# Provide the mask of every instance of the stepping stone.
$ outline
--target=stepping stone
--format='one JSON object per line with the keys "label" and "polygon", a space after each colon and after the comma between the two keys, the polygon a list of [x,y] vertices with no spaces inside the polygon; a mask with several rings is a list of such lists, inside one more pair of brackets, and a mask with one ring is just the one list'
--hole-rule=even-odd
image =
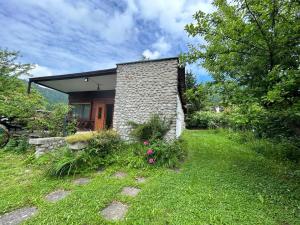
{"label": "stepping stone", "polygon": [[101,214],[105,219],[114,221],[118,220],[122,220],[124,217],[128,209],[128,206],[120,202],[114,201],[107,207],[101,211]]}
{"label": "stepping stone", "polygon": [[24,207],[11,212],[5,214],[1,216],[0,217],[0,225],[15,225],[19,224],[29,218],[33,216],[37,213],[38,209],[35,207]]}
{"label": "stepping stone", "polygon": [[70,191],[58,190],[56,191],[55,191],[49,194],[45,197],[47,201],[52,202],[56,202],[64,198],[71,193]]}
{"label": "stepping stone", "polygon": [[143,177],[137,177],[136,179],[137,183],[143,183],[147,180]]}
{"label": "stepping stone", "polygon": [[179,168],[174,168],[170,170],[176,173],[180,173],[181,171],[181,169]]}
{"label": "stepping stone", "polygon": [[79,178],[73,181],[73,183],[77,185],[82,185],[86,184],[90,182],[90,179],[88,178]]}
{"label": "stepping stone", "polygon": [[121,193],[122,194],[128,196],[135,197],[140,191],[140,189],[133,187],[124,187]]}
{"label": "stepping stone", "polygon": [[113,175],[115,178],[122,179],[126,177],[128,175],[126,173],[122,172],[118,171],[120,172],[117,172]]}

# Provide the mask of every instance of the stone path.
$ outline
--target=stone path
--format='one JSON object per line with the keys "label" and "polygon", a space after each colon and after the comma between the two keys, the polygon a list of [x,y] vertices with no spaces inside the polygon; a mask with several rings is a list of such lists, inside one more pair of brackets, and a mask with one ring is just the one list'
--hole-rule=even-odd
{"label": "stone path", "polygon": [[126,177],[128,175],[126,173],[122,172],[118,171],[120,172],[117,172],[112,176],[119,179],[122,179]]}
{"label": "stone path", "polygon": [[[24,207],[5,214],[0,217],[0,225],[16,225],[21,223],[27,219],[35,215],[39,210],[35,207]],[[113,202],[101,211],[100,214],[106,219],[111,221],[122,220],[125,216],[128,210],[129,206],[123,203],[117,201],[113,201]],[[50,202],[56,202],[64,198],[71,193],[71,191],[61,190],[57,190],[52,192],[45,196],[45,199]],[[134,197],[142,190],[135,187],[124,187],[121,192],[122,196],[123,195]],[[72,182],[77,185],[83,185],[88,183],[92,180],[89,178],[78,178]],[[112,176],[116,178],[123,179],[128,175],[124,172],[118,171]],[[143,183],[147,180],[143,177],[136,177],[135,179],[137,183]],[[98,171],[101,172],[103,171]]]}
{"label": "stone path", "polygon": [[72,192],[63,190],[58,190],[56,191],[55,191],[49,194],[45,197],[46,200],[50,202],[56,202],[64,198]]}
{"label": "stone path", "polygon": [[140,189],[139,188],[131,187],[124,187],[122,190],[121,194],[124,195],[134,197],[140,192]]}
{"label": "stone path", "polygon": [[83,185],[89,183],[91,180],[88,178],[79,178],[73,181],[73,183],[77,185]]}
{"label": "stone path", "polygon": [[35,207],[24,207],[5,214],[1,216],[0,217],[0,225],[15,225],[19,224],[29,218],[35,215],[38,211],[39,210]]}
{"label": "stone path", "polygon": [[128,206],[127,205],[120,202],[114,201],[107,207],[103,210],[102,209],[101,214],[105,219],[114,221],[118,220],[122,220],[123,219],[125,215],[128,210]]}
{"label": "stone path", "polygon": [[[101,211],[100,214],[107,220],[114,221],[121,220],[124,218],[129,206],[123,203],[117,201],[113,201],[113,202]],[[123,195],[134,197],[139,193],[141,189],[134,187],[124,187],[121,192],[122,196]],[[112,176],[119,179],[124,179],[127,175],[126,173],[118,171]],[[143,183],[147,180],[143,177],[137,177],[135,179],[137,183]]]}

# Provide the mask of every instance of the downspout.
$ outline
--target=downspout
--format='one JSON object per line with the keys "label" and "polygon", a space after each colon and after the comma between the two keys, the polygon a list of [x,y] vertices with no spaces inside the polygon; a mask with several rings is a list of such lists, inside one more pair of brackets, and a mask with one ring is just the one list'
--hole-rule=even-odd
{"label": "downspout", "polygon": [[31,86],[32,81],[29,79],[27,90],[27,94],[30,94]]}

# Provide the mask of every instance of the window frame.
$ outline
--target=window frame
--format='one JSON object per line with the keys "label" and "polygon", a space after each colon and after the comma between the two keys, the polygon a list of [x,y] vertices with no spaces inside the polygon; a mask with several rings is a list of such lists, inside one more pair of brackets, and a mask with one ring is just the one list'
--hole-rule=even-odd
{"label": "window frame", "polygon": [[[75,105],[89,105],[90,107],[88,115],[88,118],[84,118],[81,116],[85,113],[83,113],[84,111],[84,107],[81,107],[80,117],[75,117],[79,120],[86,121],[90,121],[91,119],[92,103],[88,102],[73,102],[75,103],[71,103],[69,104],[73,107],[74,106],[75,108]],[[72,111],[72,115],[74,118],[74,114]],[[72,110],[73,112],[73,109]]]}

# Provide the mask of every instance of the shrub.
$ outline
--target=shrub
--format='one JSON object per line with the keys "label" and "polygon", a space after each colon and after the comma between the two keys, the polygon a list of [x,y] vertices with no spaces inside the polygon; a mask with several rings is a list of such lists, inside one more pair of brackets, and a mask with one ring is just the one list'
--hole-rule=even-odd
{"label": "shrub", "polygon": [[84,151],[80,151],[74,152],[69,149],[65,147],[56,150],[50,154],[48,165],[46,171],[47,175],[53,176],[60,177],[74,174],[79,173],[85,170],[89,170],[93,169],[97,167],[97,160],[89,155],[88,152]]}
{"label": "shrub", "polygon": [[121,142],[121,141],[120,137],[116,131],[112,130],[102,130],[104,131],[97,132],[93,138],[89,140],[88,149],[89,153],[95,156],[99,156],[103,157],[117,149],[120,146]]}
{"label": "shrub", "polygon": [[30,149],[30,144],[29,146],[28,139],[26,137],[22,137],[22,136],[20,137],[14,137],[10,138],[8,142],[5,146],[4,149],[4,151],[11,151],[19,153],[21,153],[25,152]]}
{"label": "shrub", "polygon": [[160,116],[156,114],[153,114],[147,122],[139,124],[132,121],[129,122],[129,124],[132,128],[130,135],[137,140],[140,141],[150,140],[163,139],[164,137],[170,129],[171,121],[169,121],[164,118],[160,118]]}
{"label": "shrub", "polygon": [[77,141],[88,141],[88,145],[85,149],[78,151],[72,151],[66,147],[58,149],[50,153],[49,159],[45,161],[47,162],[49,160],[47,168],[47,174],[51,176],[56,176],[60,177],[74,174],[79,173],[86,170],[92,170],[112,162],[107,155],[111,154],[119,150],[122,143],[119,136],[115,131],[111,130],[104,130],[106,131],[94,132],[90,132],[83,138],[79,138],[81,134],[76,135],[69,137],[69,142],[73,143]]}
{"label": "shrub", "polygon": [[87,142],[96,137],[97,132],[96,131],[93,131],[89,132],[82,132],[72,135],[66,137],[65,139],[67,143],[72,144],[78,142]]}
{"label": "shrub", "polygon": [[28,123],[28,128],[31,130],[36,130],[40,132],[44,136],[62,136],[65,130],[68,135],[75,133],[76,131],[77,120],[73,118],[66,120],[67,116],[71,109],[71,107],[65,104],[56,104],[55,106],[54,104],[52,111],[48,112],[40,112],[36,113],[35,117]]}
{"label": "shrub", "polygon": [[296,139],[290,140],[286,138],[282,138],[277,140],[268,138],[259,138],[255,132],[247,131],[241,132],[229,132],[228,134],[229,138],[235,141],[246,145],[250,149],[256,152],[265,156],[265,157],[277,160],[289,160],[295,162],[300,162],[300,141]]}
{"label": "shrub", "polygon": [[162,140],[158,140],[154,141],[148,145],[146,145],[146,149],[144,153],[145,160],[150,164],[155,164],[161,166],[165,166],[171,168],[179,167],[178,166],[184,159],[186,155],[186,151],[182,140],[178,140],[171,142],[166,142]]}
{"label": "shrub", "polygon": [[223,127],[226,125],[225,117],[224,117],[223,113],[219,113],[208,111],[198,111],[189,116],[189,118],[187,118],[187,127],[191,128],[195,128],[208,129],[206,128],[214,129],[218,128]]}

